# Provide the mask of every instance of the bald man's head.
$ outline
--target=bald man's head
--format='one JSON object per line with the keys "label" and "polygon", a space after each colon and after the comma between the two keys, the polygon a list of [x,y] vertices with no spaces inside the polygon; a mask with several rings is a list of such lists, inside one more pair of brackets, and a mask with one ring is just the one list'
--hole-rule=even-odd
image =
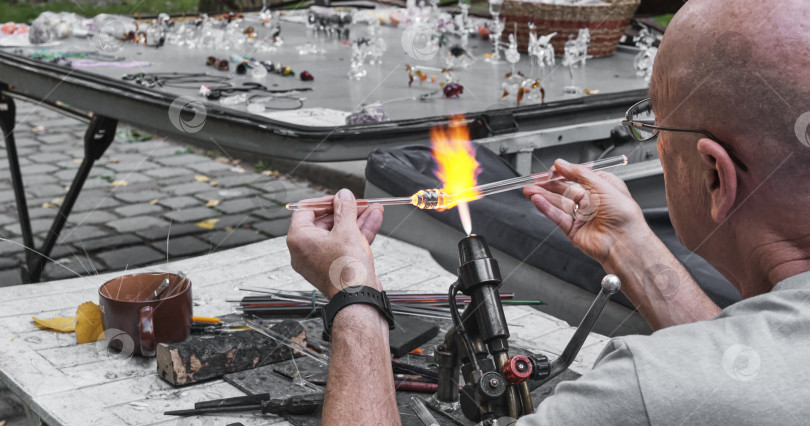
{"label": "bald man's head", "polygon": [[[696,128],[708,130],[733,147],[755,174],[768,174],[792,152],[798,157],[810,158],[810,148],[801,143],[794,130],[798,118],[810,109],[810,24],[810,6],[806,0],[689,0],[673,20],[662,43],[651,84],[651,93],[660,125],[683,128]],[[787,167],[794,172],[805,171],[810,167]]]}
{"label": "bald man's head", "polygon": [[[650,87],[650,93],[658,125],[678,129],[697,129],[712,132],[716,141],[697,133],[661,132],[658,141],[671,219],[679,238],[687,247],[703,256],[733,282],[744,282],[734,276],[745,265],[753,270],[757,263],[753,258],[767,256],[768,247],[779,247],[779,242],[810,239],[810,225],[801,213],[810,209],[810,143],[805,130],[798,131],[803,138],[797,137],[797,122],[810,124],[810,20],[810,6],[806,0],[689,0],[668,26],[657,56]],[[731,159],[730,150],[746,167],[740,167]],[[770,257],[775,259],[785,257],[778,253]],[[757,277],[756,273],[749,271],[748,277]]]}

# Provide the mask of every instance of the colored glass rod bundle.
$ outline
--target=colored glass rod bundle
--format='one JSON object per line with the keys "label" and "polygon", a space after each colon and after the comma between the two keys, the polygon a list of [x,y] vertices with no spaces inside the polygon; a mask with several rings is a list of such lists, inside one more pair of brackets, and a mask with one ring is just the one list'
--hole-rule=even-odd
{"label": "colored glass rod bundle", "polygon": [[[273,290],[248,287],[240,287],[239,290],[263,293],[259,296],[246,296],[239,300],[230,300],[240,305],[236,308],[244,313],[264,317],[305,316],[320,315],[320,308],[328,303],[327,299],[318,292],[284,292]],[[450,306],[446,294],[432,293],[387,293],[394,314],[433,318],[445,318],[450,319]],[[539,301],[514,301],[514,293],[502,292],[500,296],[503,304],[543,304]],[[470,303],[470,297],[460,295],[457,299],[460,304]]]}

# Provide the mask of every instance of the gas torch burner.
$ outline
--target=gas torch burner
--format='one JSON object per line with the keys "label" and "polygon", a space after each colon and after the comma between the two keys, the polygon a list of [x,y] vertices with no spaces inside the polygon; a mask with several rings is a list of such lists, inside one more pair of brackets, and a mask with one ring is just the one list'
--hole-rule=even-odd
{"label": "gas torch burner", "polygon": [[[460,407],[465,417],[474,422],[486,425],[495,425],[498,419],[507,416],[515,419],[534,411],[528,383],[532,378],[539,387],[567,369],[575,358],[610,296],[620,289],[620,280],[614,275],[607,275],[602,281],[602,288],[560,357],[551,362],[543,354],[509,356],[508,339],[510,335],[499,295],[501,280],[498,262],[493,258],[484,237],[472,235],[459,241],[459,257],[458,280],[448,289],[454,325],[446,334],[444,342],[436,347],[434,356],[439,370],[438,390],[428,402],[447,413]],[[460,316],[456,307],[456,295],[461,292],[472,300]],[[464,385],[459,392],[459,373],[464,377]]]}

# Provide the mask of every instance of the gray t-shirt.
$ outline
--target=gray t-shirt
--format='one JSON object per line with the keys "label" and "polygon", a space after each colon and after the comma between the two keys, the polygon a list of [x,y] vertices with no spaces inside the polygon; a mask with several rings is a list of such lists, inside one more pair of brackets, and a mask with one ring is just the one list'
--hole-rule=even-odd
{"label": "gray t-shirt", "polygon": [[699,424],[723,425],[810,424],[810,271],[783,280],[768,293],[746,299],[726,308],[713,320],[666,328],[647,336],[629,336],[613,339],[607,346],[592,370],[577,380],[558,384],[555,395],[545,400],[533,415],[523,417],[516,424],[520,426],[543,425],[676,425]]}

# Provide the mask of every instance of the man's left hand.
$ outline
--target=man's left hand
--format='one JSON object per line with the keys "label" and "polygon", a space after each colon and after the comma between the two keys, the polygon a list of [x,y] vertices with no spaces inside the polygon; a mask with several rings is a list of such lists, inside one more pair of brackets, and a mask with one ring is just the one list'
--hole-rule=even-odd
{"label": "man's left hand", "polygon": [[333,201],[333,208],[322,210],[299,210],[294,212],[287,238],[287,244],[291,254],[292,267],[326,296],[330,298],[345,287],[363,285],[382,290],[375,274],[373,259],[370,247],[382,223],[383,209],[380,204],[358,209],[353,193],[343,188],[336,196],[329,196],[306,201]]}

